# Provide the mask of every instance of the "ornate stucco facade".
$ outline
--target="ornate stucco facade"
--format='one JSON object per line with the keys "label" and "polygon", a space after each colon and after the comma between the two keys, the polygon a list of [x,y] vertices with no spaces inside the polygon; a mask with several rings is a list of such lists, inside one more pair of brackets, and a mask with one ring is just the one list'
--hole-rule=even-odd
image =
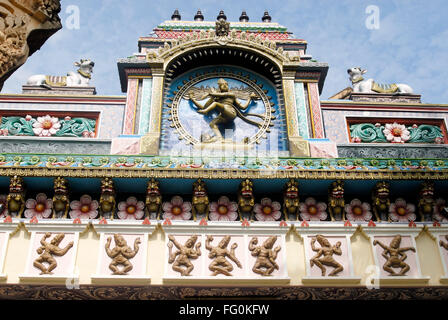
{"label": "ornate stucco facade", "polygon": [[[448,269],[448,215],[447,198],[448,158],[446,122],[448,115],[447,105],[421,104],[420,95],[409,92],[357,92],[356,87],[345,89],[327,101],[320,99],[329,66],[308,54],[308,44],[265,14],[262,22],[249,22],[244,13],[238,22],[228,22],[223,12],[216,21],[205,21],[199,11],[194,21],[183,21],[178,13],[155,28],[151,36],[139,37],[137,54],[117,61],[123,96],[100,96],[88,83],[94,63],[81,59],[78,71],[70,74],[74,85],[68,85],[69,79],[56,77],[30,78],[20,95],[0,94],[0,191],[0,298],[63,298],[146,299],[208,297],[266,297],[286,299],[351,299],[447,297]],[[399,90],[399,86],[378,86],[382,90]]]}

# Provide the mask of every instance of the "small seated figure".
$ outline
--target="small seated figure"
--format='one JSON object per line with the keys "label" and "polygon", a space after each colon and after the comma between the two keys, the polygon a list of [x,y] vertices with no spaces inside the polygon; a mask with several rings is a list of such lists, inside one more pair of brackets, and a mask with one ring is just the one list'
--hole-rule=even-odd
{"label": "small seated figure", "polygon": [[253,272],[259,274],[263,276],[268,276],[272,274],[274,270],[279,270],[279,267],[275,260],[276,260],[278,253],[282,248],[278,245],[274,250],[272,249],[277,239],[275,235],[265,240],[262,246],[255,247],[258,242],[257,236],[252,238],[249,244],[249,248],[252,256],[257,257],[257,259],[253,268]]}
{"label": "small seated figure", "polygon": [[[107,242],[105,246],[106,252],[109,257],[113,259],[109,266],[109,269],[112,270],[114,275],[125,275],[134,268],[129,260],[135,257],[139,250],[140,238],[136,238],[134,242],[134,250],[128,246],[126,241],[123,236],[118,234],[114,234],[115,248],[110,249],[111,237],[108,237]],[[121,271],[118,267],[119,265],[124,266]]]}
{"label": "small seated figure", "polygon": [[[199,236],[193,236],[188,239],[185,243],[185,245],[182,245],[176,241],[176,240],[171,234],[167,237],[170,241],[167,245],[169,249],[169,258],[168,263],[171,264],[173,263],[172,269],[177,272],[181,273],[182,276],[189,276],[193,270],[195,266],[191,263],[190,259],[197,259],[201,254],[201,249],[200,251],[201,244],[200,242],[195,245],[195,244]],[[172,253],[173,244],[177,247],[178,251]]]}
{"label": "small seated figure", "polygon": [[[403,261],[408,257],[404,252],[407,251],[411,251],[416,252],[415,248],[409,247],[400,248],[401,236],[397,234],[392,240],[389,246],[384,245],[383,243],[377,240],[373,240],[373,245],[380,245],[384,250],[382,256],[386,259],[386,263],[383,265],[383,269],[388,272],[390,276],[403,276],[410,270],[410,266]],[[392,268],[401,268],[401,272],[397,273]]]}
{"label": "small seated figure", "polygon": [[227,248],[231,238],[230,236],[225,236],[216,247],[213,247],[209,244],[215,239],[209,234],[206,241],[206,249],[210,251],[209,256],[210,260],[211,259],[215,258],[209,266],[209,270],[213,272],[212,276],[216,276],[218,274],[223,274],[227,276],[232,276],[231,272],[234,268],[231,263],[227,260],[227,256],[231,260],[240,268],[242,268],[240,261],[236,258],[235,254],[235,250],[238,246],[237,243],[232,244],[230,252]]}

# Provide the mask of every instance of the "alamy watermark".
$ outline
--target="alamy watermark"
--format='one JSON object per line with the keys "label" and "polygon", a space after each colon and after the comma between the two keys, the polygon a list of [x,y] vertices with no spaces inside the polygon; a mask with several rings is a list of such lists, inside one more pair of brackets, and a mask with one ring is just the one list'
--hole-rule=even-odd
{"label": "alamy watermark", "polygon": [[79,30],[80,28],[80,10],[79,6],[75,5],[70,5],[66,7],[65,13],[67,16],[64,21],[64,25],[67,29],[72,30]]}
{"label": "alamy watermark", "polygon": [[365,25],[367,29],[372,30],[376,30],[380,29],[380,10],[378,6],[374,5],[370,5],[366,7],[365,13],[368,15],[365,21]]}

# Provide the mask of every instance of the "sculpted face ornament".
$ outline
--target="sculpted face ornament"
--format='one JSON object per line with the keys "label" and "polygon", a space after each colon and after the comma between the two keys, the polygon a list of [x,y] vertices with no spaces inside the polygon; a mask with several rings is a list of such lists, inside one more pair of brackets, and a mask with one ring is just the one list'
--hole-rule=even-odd
{"label": "sculpted face ornament", "polygon": [[[386,259],[386,263],[383,265],[383,269],[388,272],[390,276],[404,276],[410,270],[410,266],[403,261],[408,257],[404,252],[407,251],[411,251],[416,252],[415,248],[409,247],[400,248],[401,239],[401,235],[396,235],[391,241],[389,246],[384,245],[383,243],[377,240],[373,240],[373,245],[380,245],[384,250],[382,256]],[[401,272],[397,273],[392,268],[401,268]]]}
{"label": "sculpted face ornament", "polygon": [[[114,234],[115,248],[110,249],[111,237],[108,237],[105,248],[107,254],[112,260],[108,268],[112,271],[114,275],[125,275],[133,269],[133,266],[129,260],[135,257],[139,250],[139,244],[141,244],[140,238],[136,238],[134,242],[134,249],[132,249],[128,246],[126,241],[123,236],[118,234]],[[118,267],[120,266],[124,267],[120,270]]]}
{"label": "sculpted face ornament", "polygon": [[[34,261],[33,265],[37,268],[43,272],[39,273],[42,275],[47,274],[53,274],[53,270],[57,267],[57,262],[54,256],[63,256],[67,253],[69,249],[73,247],[73,241],[68,244],[64,249],[59,248],[59,244],[61,243],[65,236],[65,235],[61,233],[56,235],[49,244],[46,240],[51,237],[51,233],[47,232],[43,237],[40,242],[42,246],[36,250],[40,256]],[[47,268],[43,263],[48,263],[49,265]]]}
{"label": "sculpted face ornament", "polygon": [[[327,276],[336,276],[339,272],[343,271],[343,266],[334,259],[333,256],[334,254],[338,255],[342,255],[341,244],[339,240],[336,245],[332,246],[328,239],[321,235],[317,235],[316,238],[311,239],[311,246],[313,251],[318,252],[314,257],[310,259],[310,264],[312,268],[315,265],[319,267],[322,272],[322,276],[326,276],[326,269],[323,265],[334,267],[333,271]],[[319,243],[322,248],[316,248],[315,245],[316,239]],[[322,254],[324,256],[321,258]]]}

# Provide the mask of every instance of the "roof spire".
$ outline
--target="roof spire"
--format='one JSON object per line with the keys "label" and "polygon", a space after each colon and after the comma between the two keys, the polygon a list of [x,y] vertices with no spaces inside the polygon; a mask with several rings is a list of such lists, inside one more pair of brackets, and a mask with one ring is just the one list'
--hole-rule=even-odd
{"label": "roof spire", "polygon": [[247,22],[249,21],[249,17],[247,16],[246,11],[242,11],[242,13],[239,19],[240,22]]}
{"label": "roof spire", "polygon": [[199,9],[194,17],[194,21],[204,21],[204,16],[202,14],[201,10]]}
{"label": "roof spire", "polygon": [[262,22],[270,23],[272,18],[271,17],[268,12],[267,9],[264,13],[263,17],[262,18]]}
{"label": "roof spire", "polygon": [[225,15],[223,10],[222,9],[219,13],[219,15],[217,17],[218,22],[220,20],[225,20],[226,22],[227,18],[226,15]]}
{"label": "roof spire", "polygon": [[179,9],[176,9],[171,17],[171,20],[175,21],[179,21],[181,20],[181,16],[178,10]]}

